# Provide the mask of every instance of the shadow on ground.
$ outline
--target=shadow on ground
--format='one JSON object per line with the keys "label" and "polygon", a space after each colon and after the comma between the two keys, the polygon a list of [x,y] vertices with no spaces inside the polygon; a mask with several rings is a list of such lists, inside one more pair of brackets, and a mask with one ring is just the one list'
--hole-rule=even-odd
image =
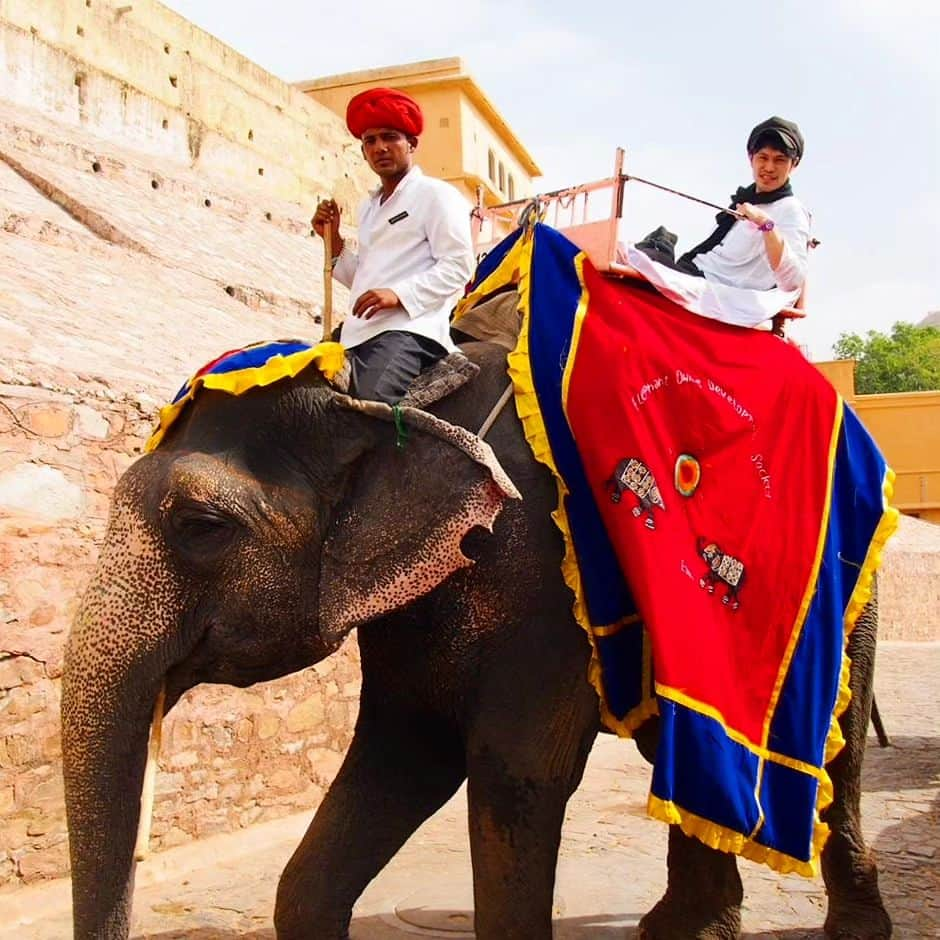
{"label": "shadow on ground", "polygon": [[[561,940],[637,940],[637,927],[623,927],[623,920],[636,920],[639,914],[611,914],[576,918],[560,918],[553,922],[555,936]],[[256,930],[245,933],[227,929],[202,928],[194,931],[172,931],[135,937],[134,940],[276,940],[273,928]],[[399,936],[404,940],[411,936],[428,936],[427,932],[410,931],[404,928],[398,931],[380,916],[370,916],[365,918],[355,918],[352,925],[355,936],[364,940],[374,936],[383,940]],[[823,940],[823,932],[817,928],[800,928],[781,931],[749,932],[742,934],[740,940]],[[453,933],[454,940],[472,936],[465,933]]]}
{"label": "shadow on ground", "polygon": [[[911,791],[922,790],[933,793],[924,799],[925,809],[900,820],[882,831],[871,847],[877,853],[879,881],[886,906],[895,922],[895,936],[907,938],[940,936],[940,908],[923,903],[924,899],[940,897],[940,800],[934,796],[940,774],[940,737],[891,735],[892,747],[881,749],[872,738],[867,749],[862,790],[898,794],[900,804],[911,805]],[[637,928],[624,923],[636,923],[641,913],[605,913],[581,917],[564,917],[554,920],[555,940],[637,940]],[[135,940],[276,940],[273,927],[248,927],[244,933],[236,929],[206,927],[136,935]],[[426,933],[395,925],[391,913],[355,918],[351,927],[357,940],[406,940]],[[821,924],[784,930],[747,931],[740,940],[824,940]],[[424,912],[438,920],[445,920],[449,911]],[[469,938],[471,934],[454,932],[453,939]]]}
{"label": "shadow on ground", "polygon": [[[931,801],[925,800],[925,808],[884,829],[872,845],[879,870],[879,885],[885,905],[894,922],[897,937],[940,937],[940,808],[940,796]],[[935,787],[940,770],[940,739],[934,739],[934,745],[922,752],[923,776],[922,788]]]}
{"label": "shadow on ground", "polygon": [[864,758],[863,791],[899,791],[937,787],[940,765],[937,759],[940,754],[940,737],[891,735],[888,728],[891,745],[883,749],[870,738]]}
{"label": "shadow on ground", "polygon": [[135,934],[131,940],[276,940],[273,928],[269,929],[255,930],[245,933],[230,929],[201,928],[194,930],[174,930],[157,933]]}

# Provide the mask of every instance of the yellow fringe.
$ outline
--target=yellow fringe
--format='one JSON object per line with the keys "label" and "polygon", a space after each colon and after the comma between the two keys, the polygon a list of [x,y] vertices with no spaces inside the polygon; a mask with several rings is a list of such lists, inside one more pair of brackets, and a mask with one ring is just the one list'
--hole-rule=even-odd
{"label": "yellow fringe", "polygon": [[829,826],[820,820],[821,813],[831,804],[834,796],[832,782],[825,768],[839,753],[846,743],[838,721],[851,701],[851,660],[848,654],[848,642],[860,615],[872,596],[875,576],[882,563],[885,545],[898,527],[899,513],[890,503],[893,497],[895,473],[887,466],[882,485],[883,512],[872,538],[845,613],[843,628],[843,653],[838,692],[827,737],[822,773],[818,791],[816,813],[817,821],[814,833],[814,855],[820,854],[829,834]]}
{"label": "yellow fringe", "polygon": [[146,443],[145,452],[151,452],[161,443],[171,425],[176,421],[185,406],[201,388],[223,391],[233,395],[239,395],[251,388],[270,385],[283,378],[293,378],[313,362],[328,381],[332,380],[343,367],[345,360],[345,349],[340,343],[323,342],[307,350],[296,352],[287,356],[275,355],[262,366],[221,373],[201,375],[194,379],[186,395],[178,401],[160,408],[158,425]]}
{"label": "yellow fringe", "polygon": [[[858,617],[871,597],[874,577],[881,563],[884,546],[897,527],[898,512],[889,505],[893,494],[894,473],[888,468],[883,483],[884,511],[871,542],[844,617],[844,642],[839,687],[826,741],[824,767],[811,769],[818,782],[811,860],[804,861],[755,842],[760,822],[750,834],[741,833],[703,818],[670,801],[649,794],[648,812],[651,817],[680,826],[684,833],[717,850],[737,854],[781,872],[813,877],[819,874],[821,852],[829,835],[829,826],[821,821],[821,813],[833,802],[833,784],[825,768],[846,744],[838,721],[851,700],[848,641]],[[494,272],[459,304],[455,320],[480,299],[509,281],[517,282],[522,323],[519,340],[508,360],[509,374],[514,386],[516,409],[535,458],[552,472],[558,491],[559,503],[552,517],[564,539],[563,578],[574,595],[573,611],[576,620],[588,637],[592,651],[588,677],[598,695],[602,720],[607,727],[626,738],[645,720],[658,712],[657,700],[651,695],[620,721],[610,712],[606,700],[595,634],[591,625],[564,503],[568,491],[554,461],[531,374],[528,343],[531,269],[533,242],[531,232],[521,236]],[[763,759],[789,766],[802,763],[755,746],[735,734],[733,738]],[[840,398],[830,447],[828,508],[830,504],[835,451],[843,404]],[[576,322],[579,333],[587,303],[587,291],[583,278],[583,253],[574,260],[583,289]],[[649,691],[649,639],[644,637],[644,691]],[[806,614],[812,594],[808,593],[798,618],[799,623]],[[574,342],[565,372],[565,389],[573,356]],[[700,702],[694,710],[703,712]]]}
{"label": "yellow fringe", "polygon": [[[528,340],[530,305],[530,286],[533,240],[532,233],[526,233],[518,240],[497,270],[471,297],[488,293],[497,286],[495,276],[504,266],[514,265],[518,271],[519,309],[523,318],[518,343],[508,358],[508,369],[514,388],[516,410],[523,426],[526,438],[537,461],[549,468],[556,482],[558,493],[558,506],[551,515],[564,540],[565,550],[562,566],[564,580],[574,596],[573,611],[576,620],[587,635],[591,646],[591,659],[587,676],[598,694],[601,717],[604,725],[621,736],[629,737],[636,728],[658,711],[655,698],[647,698],[622,719],[618,719],[610,710],[607,704],[596,640],[592,630],[564,501],[568,490],[555,464],[531,375]],[[582,253],[577,260],[579,277],[584,257]],[[583,292],[579,310],[585,297]],[[515,257],[518,248],[520,257]]]}
{"label": "yellow fringe", "polygon": [[520,278],[523,259],[531,256],[525,254],[525,241],[528,236],[524,233],[516,241],[493,272],[472,291],[458,302],[453,315],[453,323],[456,324],[465,313],[476,305],[481,299],[499,288],[509,283],[517,283]]}
{"label": "yellow fringe", "polygon": [[[845,614],[843,628],[843,654],[838,692],[827,737],[823,766],[819,770],[811,860],[806,862],[759,844],[750,837],[702,818],[670,801],[665,801],[651,794],[648,801],[648,814],[667,823],[679,825],[684,833],[717,850],[740,855],[785,874],[794,873],[809,877],[818,876],[821,853],[830,833],[829,825],[821,821],[821,814],[832,803],[834,796],[833,785],[826,768],[846,744],[838,722],[851,700],[850,678],[851,662],[848,652],[848,642],[860,614],[871,598],[874,578],[882,562],[884,546],[897,528],[899,513],[890,504],[893,494],[895,473],[887,467],[882,488],[884,510],[871,541]],[[764,759],[789,765],[789,760],[777,760],[777,754],[762,753]],[[745,742],[739,742],[754,752],[759,752]],[[756,835],[759,825],[750,836]]]}
{"label": "yellow fringe", "polygon": [[[517,282],[522,325],[518,342],[508,358],[509,374],[514,386],[516,409],[535,458],[552,472],[558,491],[558,507],[551,515],[564,540],[563,576],[574,597],[573,610],[575,618],[588,637],[592,651],[588,678],[597,692],[603,724],[620,735],[628,737],[645,720],[658,712],[656,699],[651,695],[620,721],[610,712],[606,700],[595,634],[591,626],[564,503],[568,490],[555,464],[532,379],[529,357],[530,286],[533,240],[531,233],[522,235],[494,272],[459,304],[455,320],[482,298],[509,281]],[[846,744],[838,722],[851,699],[848,641],[860,613],[871,598],[873,579],[881,563],[884,546],[897,527],[898,512],[889,505],[893,494],[894,473],[887,467],[883,484],[884,510],[868,550],[843,621],[844,642],[839,687],[827,737],[823,768],[812,768],[818,782],[811,860],[804,861],[755,842],[754,838],[761,827],[760,822],[750,834],[741,833],[705,819],[672,802],[649,795],[648,812],[651,817],[680,826],[684,833],[717,850],[742,856],[781,872],[813,877],[819,874],[820,856],[830,831],[820,816],[833,800],[833,784],[825,768]],[[735,736],[737,741],[764,759],[790,766],[799,763]],[[843,405],[839,399],[830,447],[830,479],[826,518],[829,511],[835,452]],[[582,270],[584,254],[574,259],[583,290],[575,323],[580,333],[588,298]],[[812,594],[808,592],[797,619],[800,623],[807,612]],[[644,671],[648,670],[649,640],[644,638]],[[575,342],[565,370],[565,390],[567,387]]]}
{"label": "yellow fringe", "polygon": [[827,454],[827,478],[823,511],[821,515],[816,547],[809,577],[804,588],[803,594],[776,677],[774,686],[764,718],[760,743],[762,747],[767,747],[772,723],[784,685],[810,609],[815,592],[827,538],[835,474],[835,463],[843,424],[844,406],[841,398],[837,394]]}
{"label": "yellow fringe", "polygon": [[712,849],[741,856],[758,863],[765,864],[783,874],[796,873],[810,878],[819,874],[819,858],[817,852],[809,862],[801,861],[774,849],[758,844],[745,835],[707,820],[673,803],[649,794],[647,810],[651,817],[670,824],[678,825],[686,835],[697,839]]}

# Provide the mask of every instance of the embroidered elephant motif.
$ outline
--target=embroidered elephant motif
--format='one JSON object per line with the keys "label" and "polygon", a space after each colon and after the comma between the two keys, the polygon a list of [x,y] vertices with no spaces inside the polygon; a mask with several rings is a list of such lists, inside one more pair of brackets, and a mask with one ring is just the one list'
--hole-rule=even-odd
{"label": "embroidered elephant motif", "polygon": [[643,461],[633,457],[620,460],[611,478],[605,481],[605,486],[610,492],[611,501],[616,504],[621,502],[623,490],[628,490],[637,497],[638,503],[632,510],[634,517],[640,517],[642,513],[646,512],[645,526],[651,530],[655,529],[654,507],[665,512],[665,506],[657,483],[651,471]]}
{"label": "embroidered elephant motif", "polygon": [[721,602],[735,612],[740,606],[738,594],[745,581],[745,566],[741,560],[722,551],[716,543],[705,543],[704,539],[698,538],[698,553],[706,561],[708,568],[699,581],[699,585],[710,594],[714,593],[716,584],[722,583],[725,587],[725,592]]}

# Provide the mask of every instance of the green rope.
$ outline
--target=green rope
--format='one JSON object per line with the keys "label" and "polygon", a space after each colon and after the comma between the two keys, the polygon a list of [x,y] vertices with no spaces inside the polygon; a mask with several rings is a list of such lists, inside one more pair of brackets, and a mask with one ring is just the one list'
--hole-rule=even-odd
{"label": "green rope", "polygon": [[408,432],[403,420],[400,405],[393,405],[392,409],[396,430],[396,447],[400,449],[404,447],[408,439]]}

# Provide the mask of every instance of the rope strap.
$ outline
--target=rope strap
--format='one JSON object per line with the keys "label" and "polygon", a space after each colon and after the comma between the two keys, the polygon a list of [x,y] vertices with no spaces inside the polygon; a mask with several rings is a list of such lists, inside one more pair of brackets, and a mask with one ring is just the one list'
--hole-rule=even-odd
{"label": "rope strap", "polygon": [[396,404],[392,406],[392,410],[396,431],[396,448],[403,449],[408,439],[408,430],[403,420],[400,406]]}
{"label": "rope strap", "polygon": [[480,438],[484,438],[512,396],[513,388],[511,381],[493,407],[477,433]]}

